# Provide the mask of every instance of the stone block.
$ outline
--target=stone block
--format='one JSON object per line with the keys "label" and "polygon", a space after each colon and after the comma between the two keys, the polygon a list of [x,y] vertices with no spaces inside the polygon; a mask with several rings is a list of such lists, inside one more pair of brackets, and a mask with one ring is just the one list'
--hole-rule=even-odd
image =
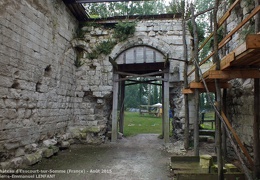
{"label": "stone block", "polygon": [[239,172],[238,168],[236,166],[232,164],[225,164],[225,168],[227,169],[227,172]]}
{"label": "stone block", "polygon": [[10,161],[11,163],[11,167],[15,169],[23,166],[23,163],[24,161],[22,157],[17,157],[15,158]]}
{"label": "stone block", "polygon": [[18,148],[15,152],[15,157],[25,156],[23,155],[25,155],[25,152],[24,148]]}
{"label": "stone block", "polygon": [[9,150],[18,148],[20,146],[19,142],[10,142],[5,144],[4,145],[5,149]]}
{"label": "stone block", "polygon": [[87,133],[78,133],[80,134],[80,138],[77,139],[86,139],[87,135]]}
{"label": "stone block", "polygon": [[53,156],[54,152],[53,153],[53,149],[49,148],[45,148],[41,150],[43,151],[43,157],[48,158],[52,156]]}
{"label": "stone block", "polygon": [[57,144],[57,141],[54,139],[49,139],[44,141],[43,140],[43,145],[48,148]]}
{"label": "stone block", "polygon": [[80,132],[79,128],[74,127],[70,127],[72,128],[69,128],[69,132],[71,133],[72,138],[80,139],[81,135],[80,137]]}
{"label": "stone block", "polygon": [[209,168],[207,169],[211,168],[209,167],[213,165],[213,161],[212,156],[208,155],[201,155],[200,158],[200,164],[201,168]]}
{"label": "stone block", "polygon": [[0,162],[0,169],[11,169],[11,162],[9,161],[5,161],[7,162]]}
{"label": "stone block", "polygon": [[59,152],[59,148],[56,146],[51,146],[50,149],[52,149],[54,154],[57,154]]}
{"label": "stone block", "polygon": [[25,161],[26,165],[30,165],[28,166],[35,164],[41,160],[42,158],[42,151],[38,151],[38,152],[31,154],[25,155]]}
{"label": "stone block", "polygon": [[92,126],[88,127],[85,127],[80,129],[81,132],[84,133],[96,133],[100,132],[101,128],[100,130],[100,126]]}
{"label": "stone block", "polygon": [[62,141],[60,147],[60,148],[65,149],[69,148],[70,147],[70,143],[67,141]]}

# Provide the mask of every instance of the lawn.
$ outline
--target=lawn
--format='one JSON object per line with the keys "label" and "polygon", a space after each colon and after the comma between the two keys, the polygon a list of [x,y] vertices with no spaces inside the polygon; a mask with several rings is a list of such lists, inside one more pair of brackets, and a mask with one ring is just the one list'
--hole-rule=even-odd
{"label": "lawn", "polygon": [[124,136],[133,136],[139,134],[149,133],[160,134],[162,133],[162,118],[159,118],[152,115],[141,115],[137,112],[125,112],[124,131]]}
{"label": "lawn", "polygon": [[205,121],[202,125],[201,123],[201,127],[203,127],[205,129],[215,129],[215,123],[214,121],[212,125],[212,122],[207,122],[207,120],[214,120],[215,118],[215,113],[213,112],[208,112],[206,113],[205,114],[205,118],[204,119]]}

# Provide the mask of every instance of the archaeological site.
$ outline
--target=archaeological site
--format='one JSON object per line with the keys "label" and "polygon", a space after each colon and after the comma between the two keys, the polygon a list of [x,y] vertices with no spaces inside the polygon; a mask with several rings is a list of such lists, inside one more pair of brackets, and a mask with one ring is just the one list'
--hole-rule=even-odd
{"label": "archaeological site", "polygon": [[[86,152],[92,148],[107,147],[107,150],[114,146],[118,155],[121,144],[127,142],[128,137],[124,137],[125,107],[126,87],[135,84],[150,84],[160,86],[162,110],[161,123],[161,139],[155,138],[160,144],[159,148],[152,146],[153,141],[149,139],[149,145],[143,146],[142,153],[157,157],[156,162],[160,163],[160,156],[148,153],[154,148],[160,155],[161,149],[179,148],[180,154],[172,154],[166,157],[170,165],[164,167],[168,175],[167,179],[191,180],[196,179],[244,179],[253,180],[260,179],[260,24],[260,0],[171,0],[167,1],[123,0],[0,0],[0,180],[14,177],[22,179],[50,178],[55,179],[55,174],[85,174],[84,178],[79,175],[78,179],[156,179],[166,180],[156,169],[154,175],[146,176],[150,171],[143,171],[143,175],[135,175],[134,172],[120,176],[112,169],[98,169],[87,171],[82,165],[81,170],[74,166],[74,171],[57,167],[54,172],[42,173],[30,170],[45,160],[55,163],[53,158],[66,157],[61,153],[73,151],[73,147],[80,146]],[[133,137],[136,146],[141,149],[144,136]],[[208,123],[212,129],[203,129],[202,125],[207,119],[210,110],[212,117]],[[209,145],[214,150],[214,155],[202,153]],[[86,171],[97,176],[88,178]],[[149,161],[149,169],[157,164]],[[22,168],[31,172],[31,176],[25,173]],[[92,159],[89,163],[102,164]],[[122,164],[127,164],[127,160],[121,159]],[[97,177],[103,173],[110,175]],[[133,146],[127,145],[126,151]],[[152,7],[159,11],[151,11]],[[150,14],[145,13],[150,9]],[[20,173],[16,173],[17,168]]]}

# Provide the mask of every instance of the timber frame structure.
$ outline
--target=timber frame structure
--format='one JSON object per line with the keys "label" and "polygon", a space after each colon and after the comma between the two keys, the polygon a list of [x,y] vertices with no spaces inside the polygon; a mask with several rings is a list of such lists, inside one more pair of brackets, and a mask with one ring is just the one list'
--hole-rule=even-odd
{"label": "timber frame structure", "polygon": [[[128,49],[127,49],[122,52],[114,59],[112,57],[108,57],[110,62],[113,66],[114,71],[113,74],[113,98],[112,121],[112,130],[111,141],[114,142],[117,140],[118,131],[123,133],[124,119],[124,110],[125,88],[127,86],[140,83],[153,84],[162,86],[163,92],[163,112],[169,112],[169,67],[168,58],[159,51],[158,50],[148,46],[134,46]],[[162,132],[164,139],[164,143],[169,143],[169,134],[170,130],[169,125],[169,113],[163,113],[162,124]],[[119,119],[118,116],[118,106],[120,106],[119,113]]]}
{"label": "timber frame structure", "polygon": [[[195,117],[199,117],[199,103],[196,99],[198,99],[201,92],[216,92],[216,102],[212,102],[217,115],[216,122],[216,141],[218,164],[218,179],[223,179],[223,157],[225,156],[226,148],[226,137],[230,140],[237,155],[243,167],[247,179],[253,179],[251,174],[246,165],[248,165],[250,169],[254,171],[254,178],[260,179],[260,157],[259,159],[260,149],[259,135],[260,107],[259,103],[260,101],[259,85],[260,71],[260,52],[259,15],[260,8],[258,0],[256,1],[254,10],[240,23],[222,39],[220,43],[214,43],[214,50],[204,59],[200,63],[198,60],[198,52],[208,43],[211,38],[214,38],[214,42],[217,42],[217,31],[226,21],[237,4],[240,3],[240,0],[236,0],[218,21],[215,18],[214,25],[214,30],[199,48],[195,31],[194,34],[194,51],[192,59],[186,63],[190,63],[193,61],[195,68],[188,72],[187,70],[183,77],[187,80],[191,79],[183,90],[184,95],[194,94],[195,98],[195,111],[197,113]],[[225,114],[225,103],[226,93],[226,89],[230,87],[229,81],[236,78],[250,78],[254,79],[254,101],[255,106],[254,115],[254,160],[249,154]],[[249,21],[256,16],[256,23],[255,34],[250,34],[246,36],[244,43],[226,55],[221,59],[218,58],[218,51],[222,48],[231,40],[233,35]],[[198,128],[194,128],[194,148],[195,155],[199,155],[198,138]],[[203,72],[202,72],[201,68],[212,56],[215,63]],[[216,18],[219,3],[218,0],[215,1],[214,14]],[[240,154],[242,151],[247,162],[244,161]],[[195,118],[194,122],[194,126],[198,125],[198,119]],[[195,16],[193,12],[192,21],[195,21]],[[185,141],[188,141],[188,137],[186,137]],[[237,149],[237,143],[240,149]],[[223,96],[221,90],[221,89],[223,89]],[[186,103],[186,109],[188,106]],[[194,77],[191,76],[193,73]]]}

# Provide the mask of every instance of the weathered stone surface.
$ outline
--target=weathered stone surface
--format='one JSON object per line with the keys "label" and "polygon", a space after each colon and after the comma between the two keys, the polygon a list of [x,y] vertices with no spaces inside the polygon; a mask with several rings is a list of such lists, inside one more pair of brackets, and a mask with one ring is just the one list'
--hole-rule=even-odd
{"label": "weathered stone surface", "polygon": [[50,149],[52,149],[53,153],[56,154],[59,152],[59,148],[56,146],[51,146]]}
{"label": "weathered stone surface", "polygon": [[49,147],[53,146],[57,144],[57,140],[53,139],[49,139],[44,141],[43,140],[43,145],[47,147]]}
{"label": "weathered stone surface", "polygon": [[9,161],[5,161],[7,162],[0,162],[0,168],[3,169],[11,169],[11,162]]}
{"label": "weathered stone surface", "polygon": [[60,147],[60,148],[65,149],[69,148],[70,147],[70,143],[67,141],[62,141]]}
{"label": "weathered stone surface", "polygon": [[42,159],[42,151],[38,151],[38,152],[31,154],[25,155],[25,163],[28,165],[32,165],[38,162]]}
{"label": "weathered stone surface", "polygon": [[23,166],[23,161],[24,161],[22,157],[18,157],[11,160],[11,167],[14,168],[18,168]]}
{"label": "weathered stone surface", "polygon": [[53,156],[54,152],[53,149],[49,148],[46,148],[42,149],[43,153],[43,157],[49,158],[49,157]]}
{"label": "weathered stone surface", "polygon": [[25,155],[25,151],[24,148],[18,148],[15,153],[15,157],[19,157]]}

